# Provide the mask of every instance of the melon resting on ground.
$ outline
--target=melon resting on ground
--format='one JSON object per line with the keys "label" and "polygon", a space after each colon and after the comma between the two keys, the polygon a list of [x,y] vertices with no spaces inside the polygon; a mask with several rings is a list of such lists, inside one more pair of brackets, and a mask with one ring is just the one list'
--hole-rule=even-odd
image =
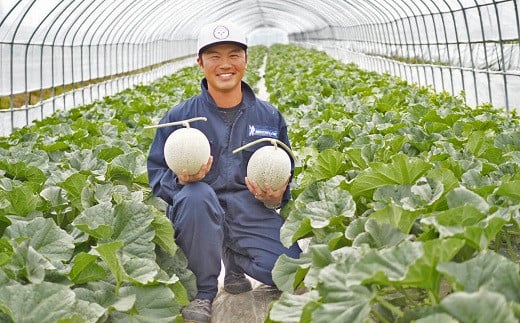
{"label": "melon resting on ground", "polygon": [[199,129],[187,127],[189,128],[181,128],[171,133],[167,139],[164,146],[164,154],[165,160],[169,168],[176,174],[181,174],[184,169],[186,169],[190,175],[196,174],[200,169],[202,165],[207,163],[210,156],[210,145],[206,136]]}

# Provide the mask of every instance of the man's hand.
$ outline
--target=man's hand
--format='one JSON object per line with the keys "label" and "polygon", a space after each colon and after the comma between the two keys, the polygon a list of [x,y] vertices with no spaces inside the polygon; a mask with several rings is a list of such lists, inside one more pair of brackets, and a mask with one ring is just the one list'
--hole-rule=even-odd
{"label": "man's hand", "polygon": [[245,181],[247,186],[249,190],[255,197],[255,198],[264,203],[266,207],[273,208],[280,205],[282,201],[283,196],[289,182],[288,178],[286,182],[281,188],[277,190],[273,190],[269,184],[267,183],[264,184],[265,190],[264,190],[254,181],[250,181],[246,176]]}
{"label": "man's hand", "polygon": [[212,165],[213,160],[213,156],[210,156],[207,163],[202,165],[198,173],[191,175],[188,174],[187,170],[183,170],[182,173],[177,175],[179,184],[184,185],[191,182],[197,182],[203,179],[210,170]]}

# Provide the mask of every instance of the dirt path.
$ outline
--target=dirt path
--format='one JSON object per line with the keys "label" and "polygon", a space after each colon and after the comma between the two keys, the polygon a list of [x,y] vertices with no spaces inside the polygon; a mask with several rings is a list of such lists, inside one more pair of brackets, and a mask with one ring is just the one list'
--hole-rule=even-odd
{"label": "dirt path", "polygon": [[[277,289],[268,287],[253,279],[249,278],[254,286],[252,291],[237,295],[232,295],[223,290],[224,267],[222,263],[222,271],[219,277],[219,292],[213,303],[213,309],[212,322],[217,323],[259,323],[264,322],[267,316],[269,305],[272,301],[278,299],[281,293]],[[268,100],[269,95],[266,89],[264,76],[267,57],[265,57],[262,65],[259,71],[261,78],[257,85],[259,90],[258,97],[264,100]]]}
{"label": "dirt path", "polygon": [[267,62],[267,56],[265,56],[263,60],[263,63],[258,72],[261,78],[260,79],[257,85],[258,89],[258,93],[257,94],[259,98],[264,100],[269,101],[269,94],[267,91],[265,84],[265,70]]}
{"label": "dirt path", "polygon": [[[275,288],[267,286],[249,277],[252,283],[253,287],[252,291],[237,295],[230,294],[224,291],[223,286],[223,282],[225,269],[222,263],[222,270],[219,279],[219,291],[213,303],[213,308],[212,323],[263,323],[267,317],[269,308],[271,302],[278,299],[282,293]],[[259,91],[257,94],[259,98],[269,101],[269,94],[265,86],[265,70],[267,58],[266,56],[259,71],[261,78],[257,84]],[[305,239],[298,242],[302,250],[306,250],[309,242]]]}
{"label": "dirt path", "polygon": [[220,287],[219,292],[213,303],[213,308],[212,323],[263,323],[267,317],[269,306],[271,302],[279,298],[282,293],[275,288],[260,284],[256,281],[252,280],[254,289],[252,291],[236,295],[229,294]]}

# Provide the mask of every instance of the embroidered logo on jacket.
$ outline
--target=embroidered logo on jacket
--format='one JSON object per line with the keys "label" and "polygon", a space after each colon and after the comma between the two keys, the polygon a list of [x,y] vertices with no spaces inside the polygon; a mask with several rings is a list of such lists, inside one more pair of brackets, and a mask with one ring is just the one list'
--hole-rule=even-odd
{"label": "embroidered logo on jacket", "polygon": [[266,126],[250,125],[249,124],[248,129],[249,127],[248,136],[255,136],[266,137],[277,138],[278,136],[278,130],[275,128]]}

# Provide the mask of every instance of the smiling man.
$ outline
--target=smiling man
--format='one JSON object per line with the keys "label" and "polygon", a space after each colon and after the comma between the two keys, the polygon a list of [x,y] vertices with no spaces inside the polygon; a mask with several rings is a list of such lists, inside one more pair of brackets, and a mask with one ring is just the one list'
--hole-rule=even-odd
{"label": "smiling man", "polygon": [[[289,201],[291,196],[288,182],[278,190],[274,190],[267,184],[264,191],[258,184],[246,178],[247,163],[253,152],[263,145],[259,144],[235,154],[233,150],[263,137],[278,139],[289,146],[286,122],[278,110],[270,104],[257,98],[251,87],[242,80],[247,66],[247,48],[246,37],[236,25],[228,22],[216,22],[202,28],[199,35],[197,63],[204,74],[201,84],[201,93],[172,108],[159,123],[166,123],[198,117],[206,117],[207,121],[192,122],[190,126],[201,130],[210,141],[211,155],[207,163],[202,165],[198,173],[190,175],[186,172],[175,174],[168,167],[164,158],[164,144],[169,135],[181,126],[159,128],[150,149],[147,166],[150,184],[154,194],[168,203],[166,214],[174,225],[176,242],[187,256],[189,269],[195,274],[197,281],[197,294],[190,304],[181,311],[186,322],[211,322],[211,304],[218,291],[218,278],[221,268],[221,258],[225,267],[224,290],[232,294],[237,294],[250,291],[252,287],[247,275],[269,286],[274,286],[271,272],[278,257],[283,254],[296,258],[302,252],[296,243],[289,248],[284,247],[280,241],[280,229],[284,220],[276,210]],[[294,168],[292,160],[291,174]]]}

